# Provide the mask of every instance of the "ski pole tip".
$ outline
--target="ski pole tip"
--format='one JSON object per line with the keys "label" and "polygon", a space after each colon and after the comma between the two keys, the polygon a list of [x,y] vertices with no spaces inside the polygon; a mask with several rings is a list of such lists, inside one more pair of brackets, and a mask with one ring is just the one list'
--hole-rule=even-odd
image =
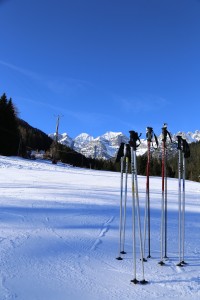
{"label": "ski pole tip", "polygon": [[145,285],[143,284],[148,284],[148,280],[147,282],[144,278],[141,282],[140,280],[140,284]]}
{"label": "ski pole tip", "polygon": [[134,284],[138,284],[139,282],[136,278],[130,281],[130,282]]}

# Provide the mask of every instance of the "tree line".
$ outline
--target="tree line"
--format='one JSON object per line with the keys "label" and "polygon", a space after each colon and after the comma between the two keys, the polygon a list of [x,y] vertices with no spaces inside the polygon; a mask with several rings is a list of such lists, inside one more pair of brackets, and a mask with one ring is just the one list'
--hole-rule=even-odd
{"label": "tree line", "polygon": [[[194,142],[189,145],[190,147],[190,157],[186,159],[186,179],[194,181],[200,181],[200,142]],[[173,150],[169,148],[167,151],[168,155],[168,157],[166,161],[166,172],[168,177],[174,178],[178,178],[178,153],[174,151],[174,147],[173,146]],[[162,165],[161,150],[158,151],[160,152],[155,153],[151,153],[150,164],[150,175],[153,176],[161,176],[162,169]],[[137,156],[137,171],[139,175],[146,175],[147,157],[147,153],[145,153],[145,154],[141,156]],[[116,170],[120,171],[120,163],[115,163]]]}
{"label": "tree line", "polygon": [[20,137],[20,133],[18,128],[17,113],[16,107],[15,107],[11,98],[8,100],[6,95],[5,93],[1,96],[0,101],[0,154],[3,155],[8,155],[8,156],[17,154],[19,145]]}

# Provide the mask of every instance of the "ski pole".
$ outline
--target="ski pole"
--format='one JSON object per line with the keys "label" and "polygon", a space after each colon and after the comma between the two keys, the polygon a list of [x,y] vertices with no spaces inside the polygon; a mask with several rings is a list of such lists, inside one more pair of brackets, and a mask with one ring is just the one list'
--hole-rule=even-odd
{"label": "ski pole", "polygon": [[131,147],[131,164],[132,182],[132,222],[133,246],[133,276],[134,276],[131,282],[135,284],[139,283],[139,282],[136,277],[136,236],[135,219],[135,187],[134,182],[134,164],[133,151],[133,147]]}
{"label": "ski pole", "polygon": [[121,252],[122,234],[122,211],[123,193],[123,183],[124,161],[123,151],[122,151],[124,147],[124,143],[121,143],[116,160],[117,163],[120,159],[121,166],[121,170],[120,185],[120,206],[119,223],[119,252],[118,250],[119,256],[115,259],[119,260],[122,260],[123,258],[121,256]]}
{"label": "ski pole", "polygon": [[183,186],[182,187],[183,191],[182,200],[182,260],[181,262],[183,265],[187,263],[184,260],[184,252],[185,236],[185,155],[183,152],[183,157],[182,159],[183,163],[182,178],[182,182]]}
{"label": "ski pole", "polygon": [[137,171],[137,166],[136,153],[136,149],[134,152],[134,159],[135,171],[135,175],[136,197],[137,212],[138,220],[139,239],[140,245],[141,263],[142,267],[142,280],[139,282],[142,284],[146,284],[147,282],[144,277],[144,258],[142,240],[141,226],[140,215],[139,199],[138,188]]}
{"label": "ski pole", "polygon": [[165,264],[163,260],[163,258],[168,258],[167,255],[167,183],[166,164],[166,144],[167,136],[169,136],[171,143],[172,141],[171,136],[167,129],[167,125],[165,122],[162,128],[162,196],[161,215],[161,259],[159,263],[160,265],[164,265]]}
{"label": "ski pole", "polygon": [[183,187],[182,185],[183,191],[183,206],[182,211],[183,209],[182,216],[182,262],[180,263],[184,264],[182,265],[187,264],[184,259],[185,243],[185,182],[186,164],[186,160],[184,160],[190,156],[190,154],[189,145],[185,139],[182,139],[183,145],[183,159],[182,157],[183,163]]}
{"label": "ski pole", "polygon": [[182,238],[181,236],[182,232],[181,228],[182,218],[182,214],[181,209],[182,211],[181,198],[181,187],[182,169],[182,165],[181,167],[182,159],[182,138],[181,136],[177,136],[178,142],[178,147],[177,145],[178,153],[178,217],[179,215],[178,220],[178,240],[179,258],[179,264],[178,262],[177,266],[182,266],[181,261],[181,244]]}
{"label": "ski pole", "polygon": [[125,182],[124,199],[124,209],[123,226],[122,249],[121,254],[126,254],[125,249],[124,251],[125,241],[125,237],[126,221],[126,214],[127,198],[127,189],[128,175],[129,159],[130,152],[130,148],[129,144],[125,144],[124,146],[124,150],[125,166]]}
{"label": "ski pole", "polygon": [[165,157],[165,147],[164,142],[163,140],[162,147],[162,192],[161,209],[161,234],[160,232],[161,238],[161,257],[160,257],[161,259],[159,263],[160,265],[164,265],[165,264],[163,260],[163,247],[164,231],[164,183],[165,169],[164,165]]}
{"label": "ski pole", "polygon": [[[177,266],[182,266],[186,264],[187,264],[184,259],[184,255],[185,235],[185,176],[186,164],[186,160],[184,160],[190,156],[190,151],[189,146],[186,140],[181,137],[181,138],[176,137],[178,138],[178,144],[180,139],[182,142],[182,146],[181,151],[182,151],[181,155],[182,161],[182,198],[179,195],[179,201],[181,202],[181,198],[182,200],[182,203],[180,203],[179,204],[179,264],[178,262]],[[181,182],[179,188],[181,194]]]}
{"label": "ski pole", "polygon": [[[137,141],[141,142],[140,141],[138,134],[134,131],[129,131],[130,135],[130,142],[129,142],[131,149],[131,161],[132,181],[132,214],[133,234],[133,251],[134,275],[134,279],[130,281],[135,284],[139,283],[144,284],[148,283],[147,282],[144,278],[144,271],[143,250],[142,242],[141,225],[140,219],[139,198],[138,189],[137,170],[136,149],[139,145],[137,145]],[[136,212],[136,205],[137,207],[138,226],[139,232],[140,250],[142,269],[142,280],[138,281],[136,277],[136,228],[135,224]]]}
{"label": "ski pole", "polygon": [[158,141],[156,136],[154,132],[152,127],[147,127],[146,131],[147,145],[148,150],[147,151],[147,158],[146,177],[146,200],[145,209],[144,228],[144,254],[145,252],[145,248],[146,234],[147,220],[148,222],[148,254],[147,258],[149,258],[151,257],[150,250],[150,192],[149,185],[150,167],[150,148],[153,137],[154,134],[155,141],[158,147]]}

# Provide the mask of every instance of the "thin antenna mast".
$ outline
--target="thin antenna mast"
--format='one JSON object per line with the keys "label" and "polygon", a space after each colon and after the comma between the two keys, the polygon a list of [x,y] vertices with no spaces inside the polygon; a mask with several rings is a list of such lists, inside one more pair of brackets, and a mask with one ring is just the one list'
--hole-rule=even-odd
{"label": "thin antenna mast", "polygon": [[55,149],[53,150],[52,161],[53,164],[57,164],[57,160],[58,144],[58,133],[60,121],[60,117],[62,116],[58,115],[57,118],[56,125],[56,129],[55,144]]}

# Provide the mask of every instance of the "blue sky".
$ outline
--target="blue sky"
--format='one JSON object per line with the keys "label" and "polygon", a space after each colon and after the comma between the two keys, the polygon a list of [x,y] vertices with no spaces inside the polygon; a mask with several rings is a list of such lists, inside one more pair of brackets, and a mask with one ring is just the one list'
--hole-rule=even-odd
{"label": "blue sky", "polygon": [[168,123],[168,130],[174,133],[178,131],[194,131],[200,128],[199,116],[200,110],[200,0],[4,0],[0,1],[0,34],[1,38],[0,53],[0,96],[5,92],[8,98],[12,98],[19,111],[19,116],[33,126],[42,130],[47,133],[55,132],[57,114],[61,116],[59,133],[67,132],[72,138],[85,131],[95,137],[109,131],[121,131],[128,135],[129,130],[133,130],[143,133],[144,138],[146,126],[152,126],[158,135],[164,122]]}

